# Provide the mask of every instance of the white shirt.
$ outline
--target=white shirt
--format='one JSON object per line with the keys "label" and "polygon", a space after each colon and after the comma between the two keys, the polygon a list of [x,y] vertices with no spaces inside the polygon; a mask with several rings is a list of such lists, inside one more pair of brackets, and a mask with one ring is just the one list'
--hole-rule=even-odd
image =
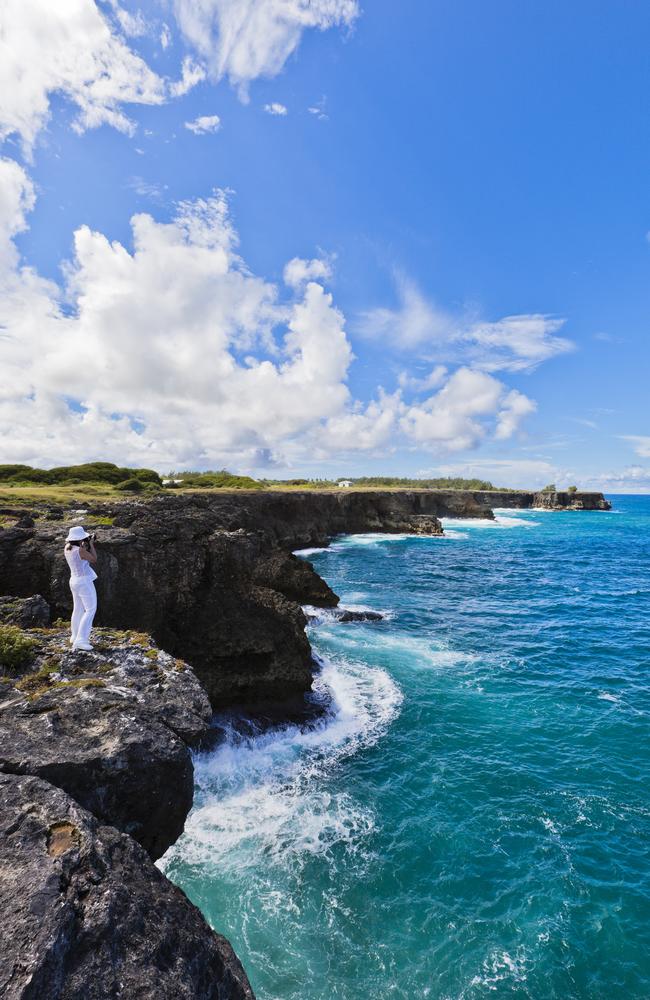
{"label": "white shirt", "polygon": [[71,581],[82,580],[91,582],[97,579],[97,575],[91,566],[90,562],[81,558],[78,546],[72,546],[69,548],[66,546],[64,553],[71,572]]}

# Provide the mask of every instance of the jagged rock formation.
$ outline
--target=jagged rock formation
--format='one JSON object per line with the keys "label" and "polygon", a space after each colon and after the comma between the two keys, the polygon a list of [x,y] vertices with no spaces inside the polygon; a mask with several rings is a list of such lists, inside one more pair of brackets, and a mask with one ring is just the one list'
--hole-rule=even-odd
{"label": "jagged rock formation", "polygon": [[30,664],[0,680],[0,900],[4,929],[0,939],[0,995],[14,1000],[102,1000],[106,997],[204,998],[208,1000],[253,1000],[249,983],[228,942],[209,928],[197,909],[152,864],[181,834],[193,798],[193,769],[190,750],[210,737],[211,708],[200,683],[186,664],[155,648],[145,635],[101,630],[96,634],[94,652],[70,652],[67,628],[24,632],[34,645]]}
{"label": "jagged rock formation", "polygon": [[512,508],[519,509],[542,508],[554,510],[569,510],[606,511],[611,509],[611,503],[604,498],[601,492],[540,491],[536,492],[516,491],[493,491],[485,492],[477,491],[475,495],[479,503],[489,503],[495,508]]}
{"label": "jagged rock formation", "polygon": [[19,676],[0,679],[0,899],[4,929],[0,941],[0,995],[11,1000],[101,1000],[105,997],[216,1000],[253,1000],[249,983],[228,942],[211,931],[196,908],[156,870],[152,863],[181,832],[192,798],[191,749],[209,737],[210,703],[191,669],[178,656],[190,661],[203,681],[214,707],[243,701],[247,706],[305,695],[311,687],[313,666],[301,603],[334,610],[342,623],[374,616],[337,608],[338,598],[307,562],[292,557],[290,549],[325,545],[336,533],[373,531],[441,534],[441,516],[493,517],[491,506],[608,509],[602,496],[582,494],[472,494],[461,491],[409,491],[372,493],[346,492],[171,496],[90,508],[88,523],[101,514],[97,623],[151,632],[168,653],[153,648],[146,635],[97,629],[94,653],[72,653],[66,645],[67,629],[46,630],[49,602],[55,615],[69,616],[71,601],[62,547],[67,526],[77,518],[56,508],[22,512],[0,532],[0,590],[13,596],[0,602],[0,620],[32,627],[33,663]]}
{"label": "jagged rock formation", "polygon": [[94,1000],[148,998],[159,1000],[255,1000],[246,976],[227,939],[211,931],[197,908],[159,872],[147,854],[132,838],[99,821],[62,790],[39,777],[0,774],[0,905],[4,927],[0,936],[0,995],[7,1000]]}
{"label": "jagged rock formation", "polygon": [[[326,491],[166,495],[143,501],[91,506],[87,522],[97,515],[113,524],[99,528],[98,623],[148,631],[165,650],[190,662],[205,685],[214,708],[239,703],[252,709],[302,698],[312,685],[313,665],[300,604],[334,608],[339,600],[309,564],[290,555],[292,549],[326,545],[335,534],[375,531],[441,534],[441,516],[493,517],[491,506],[531,506],[537,496],[562,498],[562,494],[484,493],[448,490],[370,491]],[[56,615],[68,617],[72,606],[61,545],[70,515],[61,522],[49,520],[50,511],[32,511],[36,524],[0,530],[0,592],[26,596],[39,592],[47,599]],[[572,504],[606,504],[601,495],[575,494],[570,497]]]}
{"label": "jagged rock formation", "polygon": [[13,625],[23,628],[47,627],[50,623],[50,607],[41,595],[34,595],[26,598],[19,598],[7,596],[0,596],[0,623]]}
{"label": "jagged rock formation", "polygon": [[100,819],[131,835],[156,859],[179,837],[193,801],[193,771],[190,750],[210,736],[211,709],[207,696],[193,673],[184,663],[153,647],[146,636],[103,631],[95,640],[94,652],[70,651],[67,628],[24,633],[35,641],[35,654],[30,671],[19,678],[0,678],[0,771],[39,776],[60,787]]}

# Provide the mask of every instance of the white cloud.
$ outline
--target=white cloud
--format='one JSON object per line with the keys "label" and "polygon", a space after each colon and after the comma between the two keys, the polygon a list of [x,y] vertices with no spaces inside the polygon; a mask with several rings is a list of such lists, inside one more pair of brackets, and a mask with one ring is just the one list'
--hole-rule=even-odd
{"label": "white cloud", "polygon": [[396,308],[376,308],[362,314],[357,325],[358,332],[363,336],[385,340],[400,350],[411,352],[418,348],[424,355],[434,353],[443,360],[464,361],[485,371],[530,371],[547,359],[574,349],[572,341],[556,335],[566,322],[562,319],[541,314],[524,314],[505,317],[495,322],[478,321],[472,317],[454,314],[441,308],[421,291],[417,284],[400,272],[394,275],[399,304]]}
{"label": "white cloud", "polygon": [[402,389],[411,389],[417,392],[424,392],[440,386],[444,381],[448,373],[448,369],[442,365],[436,365],[428,374],[422,377],[412,376],[407,371],[400,372],[398,379],[398,383]]}
{"label": "white cloud", "polygon": [[136,37],[140,37],[147,34],[149,29],[146,21],[141,11],[131,13],[119,6],[118,0],[109,0],[110,5],[113,9],[116,19],[125,35]]}
{"label": "white cloud", "polygon": [[416,284],[400,272],[396,272],[395,280],[400,303],[398,309],[376,308],[362,314],[357,328],[363,336],[382,338],[409,350],[425,343],[429,346],[448,340],[454,335],[455,325],[451,316],[438,308],[421,293]]}
{"label": "white cloud", "polygon": [[332,273],[331,262],[327,259],[319,258],[308,260],[297,257],[286,263],[283,274],[283,279],[286,285],[296,290],[309,281],[327,281],[331,279]]}
{"label": "white cloud", "polygon": [[310,28],[324,30],[339,25],[350,26],[359,14],[358,0],[200,0],[174,0],[174,10],[178,24],[183,34],[206,62],[214,79],[227,76],[245,100],[249,83],[260,76],[273,77],[280,72],[291,54],[297,49],[304,30]]}
{"label": "white cloud", "polygon": [[211,116],[198,116],[194,121],[185,122],[185,128],[197,135],[202,135],[215,132],[219,130],[221,126],[219,115],[213,115]]}
{"label": "white cloud", "polygon": [[525,396],[515,390],[509,391],[503,383],[486,373],[462,367],[454,372],[438,392],[423,402],[407,407],[401,420],[401,427],[410,438],[425,447],[457,450],[475,448],[492,430],[497,439],[509,438],[517,429],[522,418],[534,409],[535,404]]}
{"label": "white cloud", "polygon": [[641,494],[650,493],[650,468],[637,465],[633,465],[617,471],[606,471],[598,475],[592,476],[585,482],[593,488],[613,493],[624,493]]}
{"label": "white cloud", "polygon": [[140,176],[135,175],[130,177],[127,183],[128,187],[135,191],[138,195],[156,200],[159,200],[167,189],[167,185],[149,182]]}
{"label": "white cloud", "polygon": [[50,95],[61,93],[77,106],[78,112],[74,125],[78,131],[107,124],[131,135],[135,127],[120,106],[125,103],[160,104],[165,100],[165,82],[115,34],[92,0],[68,0],[54,4],[45,0],[4,0],[0,17],[0,140],[13,133],[20,136],[26,149],[30,149],[38,132],[48,119]]}
{"label": "white cloud", "polygon": [[495,434],[495,440],[508,440],[517,431],[524,418],[536,410],[536,403],[519,391],[513,389],[506,395],[501,404],[501,408],[498,414],[497,424]]}
{"label": "white cloud", "polygon": [[563,327],[565,320],[540,314],[524,314],[506,317],[496,322],[481,322],[472,324],[462,335],[486,370],[529,370],[547,359],[574,349],[573,343],[567,339],[554,335]]}
{"label": "white cloud", "polygon": [[35,205],[35,194],[33,184],[23,169],[14,161],[7,158],[0,158],[0,262],[1,274],[8,272],[18,263],[18,254],[12,241],[14,236],[28,228],[26,218]]}
{"label": "white cloud", "polygon": [[496,486],[517,489],[540,489],[553,481],[559,486],[572,484],[576,478],[573,472],[559,467],[543,459],[510,459],[484,458],[461,462],[457,462],[438,465],[434,469],[422,470],[422,476],[445,476],[486,479],[490,481]]}
{"label": "white cloud", "polygon": [[278,102],[272,102],[264,105],[264,111],[273,116],[285,116],[288,114],[288,110],[285,105]]}
{"label": "white cloud", "polygon": [[429,380],[438,390],[426,399],[411,398],[413,385],[389,394],[380,390],[369,404],[353,399],[347,384],[353,355],[342,315],[321,282],[330,276],[329,261],[293,259],[286,268],[287,300],[276,286],[252,274],[238,255],[237,235],[229,218],[224,194],[179,205],[173,222],[160,223],[147,213],[132,218],[133,250],[82,225],[74,235],[74,258],[66,267],[65,310],[60,307],[63,291],[20,263],[10,238],[26,227],[25,214],[33,205],[34,191],[23,169],[9,160],[0,160],[0,362],[8,389],[0,405],[0,431],[6,443],[5,458],[47,464],[95,457],[99,451],[109,460],[165,467],[186,464],[246,464],[312,459],[330,454],[413,446],[436,452],[472,447],[481,441],[511,435],[533,403],[491,375],[464,367],[450,374],[441,369]]}
{"label": "white cloud", "polygon": [[327,99],[324,95],[316,104],[308,107],[308,113],[320,120],[327,120],[328,116],[326,112]]}
{"label": "white cloud", "polygon": [[182,64],[182,72],[181,79],[169,85],[169,91],[173,97],[178,97],[183,96],[206,77],[206,72],[204,68],[190,57],[185,57]]}
{"label": "white cloud", "polygon": [[168,48],[171,43],[171,34],[169,28],[167,24],[163,24],[159,39],[162,49],[165,50]]}
{"label": "white cloud", "polygon": [[619,435],[621,439],[631,442],[633,445],[635,453],[641,457],[650,458],[650,436],[636,435]]}

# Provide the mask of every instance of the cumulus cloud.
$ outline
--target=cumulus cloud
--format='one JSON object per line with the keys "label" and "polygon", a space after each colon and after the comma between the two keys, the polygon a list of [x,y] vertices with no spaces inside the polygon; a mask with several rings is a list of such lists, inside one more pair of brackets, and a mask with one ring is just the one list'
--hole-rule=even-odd
{"label": "cumulus cloud", "polygon": [[541,488],[551,482],[568,485],[574,482],[576,477],[573,471],[558,466],[545,459],[491,458],[487,457],[482,459],[474,458],[469,461],[449,463],[438,465],[433,469],[422,470],[421,476],[445,476],[486,479],[501,487],[529,489]]}
{"label": "cumulus cloud", "polygon": [[504,384],[487,373],[461,367],[454,372],[439,391],[421,403],[407,407],[401,419],[401,426],[408,436],[425,447],[438,446],[444,449],[457,450],[474,448],[487,436],[493,421],[496,421],[495,436],[500,439],[510,437],[517,429],[522,418],[534,409],[534,403],[522,394],[507,388]]}
{"label": "cumulus cloud", "polygon": [[304,30],[310,28],[325,30],[338,25],[350,26],[359,14],[358,0],[201,0],[174,0],[174,9],[177,22],[183,34],[205,61],[214,80],[227,76],[245,100],[250,82],[260,76],[273,77],[280,72],[291,54],[297,49]]}
{"label": "cumulus cloud", "polygon": [[296,257],[287,263],[284,269],[283,276],[285,284],[294,289],[299,288],[307,282],[312,280],[321,281],[329,281],[332,275],[331,261],[321,258],[307,260]]}
{"label": "cumulus cloud", "polygon": [[78,112],[73,126],[79,131],[106,123],[130,135],[135,126],[122,109],[124,103],[159,104],[165,100],[165,83],[113,30],[92,0],[69,0],[65,3],[51,3],[44,0],[4,0],[0,17],[0,139],[12,134],[19,135],[28,151],[48,117],[50,96],[59,92],[76,105]]}
{"label": "cumulus cloud", "polygon": [[437,353],[446,360],[465,361],[485,371],[531,371],[543,361],[575,349],[572,341],[557,335],[565,323],[564,319],[541,314],[526,314],[507,316],[495,322],[480,321],[473,317],[453,314],[441,308],[421,291],[417,284],[400,272],[396,272],[394,281],[399,305],[395,308],[380,307],[365,312],[359,317],[357,328],[361,335],[386,341],[399,350],[412,352],[418,348],[423,354]]}
{"label": "cumulus cloud", "polygon": [[272,102],[264,105],[264,111],[273,116],[285,116],[288,114],[288,110],[285,105],[278,102]]}
{"label": "cumulus cloud", "polygon": [[353,398],[347,382],[353,355],[343,316],[322,284],[332,270],[329,261],[294,258],[285,267],[285,290],[251,273],[242,259],[224,194],[179,204],[172,222],[161,223],[145,212],[132,217],[132,248],[82,225],[74,234],[74,257],[65,267],[66,285],[63,290],[20,263],[12,238],[23,229],[35,195],[25,171],[11,160],[0,161],[0,361],[8,389],[0,404],[0,426],[7,458],[45,465],[94,457],[158,466],[225,463],[286,462],[336,453],[394,448],[403,444],[441,452],[474,446],[486,439],[510,436],[534,404],[489,374],[463,367],[451,373],[441,369],[427,384],[438,391],[421,399],[422,388],[404,385],[391,394],[380,390],[368,404]]}
{"label": "cumulus cloud", "polygon": [[591,476],[586,483],[594,488],[616,493],[650,493],[650,468],[637,465],[632,465],[620,470],[606,471],[598,475]]}
{"label": "cumulus cloud", "polygon": [[[128,40],[154,31],[139,11],[131,13],[116,0],[108,0],[104,13],[94,0],[66,0],[57,4],[44,0],[4,0],[0,14],[0,141],[11,135],[18,135],[28,156],[38,133],[48,121],[52,95],[63,95],[78,109],[72,127],[79,132],[105,124],[131,135],[137,126],[123,109],[130,104],[155,105],[182,96],[207,77],[206,62],[213,80],[227,76],[245,100],[249,83],[259,76],[276,76],[299,44],[303,31],[309,28],[324,30],[337,25],[351,25],[359,13],[358,0],[201,0],[175,0],[174,9],[178,26],[200,59],[185,57],[180,79],[173,82],[158,75],[129,45]],[[163,24],[158,40],[165,50],[172,42],[169,25]],[[274,101],[264,108],[273,115],[286,115],[288,109]]]}
{"label": "cumulus cloud", "polygon": [[201,135],[215,132],[219,130],[221,126],[221,122],[218,115],[212,115],[210,116],[200,116],[192,121],[184,122],[185,128],[197,135]]}

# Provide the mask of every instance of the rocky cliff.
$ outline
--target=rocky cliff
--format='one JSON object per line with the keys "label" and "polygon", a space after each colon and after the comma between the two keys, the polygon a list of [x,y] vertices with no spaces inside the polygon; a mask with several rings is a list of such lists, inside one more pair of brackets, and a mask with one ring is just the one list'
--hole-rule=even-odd
{"label": "rocky cliff", "polygon": [[[280,701],[285,713],[302,704],[311,687],[314,669],[301,605],[335,609],[339,600],[310,564],[291,555],[291,549],[326,545],[335,533],[372,531],[441,534],[440,517],[493,517],[492,506],[607,509],[607,501],[595,494],[467,493],[460,491],[331,492],[163,496],[149,501],[92,506],[84,513],[45,507],[28,512],[4,508],[0,544],[0,619],[22,627],[31,648],[28,665],[0,679],[0,903],[4,917],[0,944],[0,995],[11,1000],[99,1000],[104,997],[215,1000],[253,1000],[247,977],[227,941],[209,929],[198,910],[152,864],[180,834],[192,799],[192,750],[211,738],[211,707],[241,703],[251,710]],[[99,531],[99,612],[93,653],[70,652],[64,625],[48,629],[50,615],[69,617],[71,601],[62,547],[67,526],[80,520]],[[154,646],[144,632],[151,632],[161,648]]]}
{"label": "rocky cliff", "polygon": [[[10,1000],[98,1000],[141,997],[198,1000],[254,1000],[248,980],[228,941],[212,931],[183,893],[166,880],[153,863],[180,834],[193,799],[193,770],[190,750],[210,737],[211,708],[205,693],[189,666],[154,647],[145,635],[98,629],[93,653],[69,651],[67,628],[39,628],[20,632],[24,663],[2,668],[11,672],[0,679],[0,903],[4,926],[0,941],[0,995]],[[7,632],[2,651],[7,660]]]}
{"label": "rocky cliff", "polygon": [[478,503],[488,503],[494,508],[516,508],[520,509],[541,508],[560,511],[565,510],[606,511],[611,509],[611,503],[605,499],[602,493],[596,492],[542,491],[535,492],[518,491],[478,491],[474,494]]}
{"label": "rocky cliff", "polygon": [[[560,505],[562,498],[598,509],[607,504],[599,494],[475,493],[449,490],[377,491],[327,491],[165,495],[145,501],[92,506],[85,517],[88,525],[99,519],[98,623],[110,626],[145,630],[167,651],[190,662],[207,689],[213,708],[241,703],[251,710],[277,703],[300,702],[312,685],[313,665],[300,605],[335,607],[339,600],[308,563],[290,554],[292,549],[326,545],[335,534],[378,531],[441,534],[440,517],[493,517],[491,502],[496,506]],[[24,596],[42,593],[57,616],[69,617],[71,605],[67,567],[61,553],[65,527],[79,516],[54,509],[31,511],[0,531],[0,593]]]}

